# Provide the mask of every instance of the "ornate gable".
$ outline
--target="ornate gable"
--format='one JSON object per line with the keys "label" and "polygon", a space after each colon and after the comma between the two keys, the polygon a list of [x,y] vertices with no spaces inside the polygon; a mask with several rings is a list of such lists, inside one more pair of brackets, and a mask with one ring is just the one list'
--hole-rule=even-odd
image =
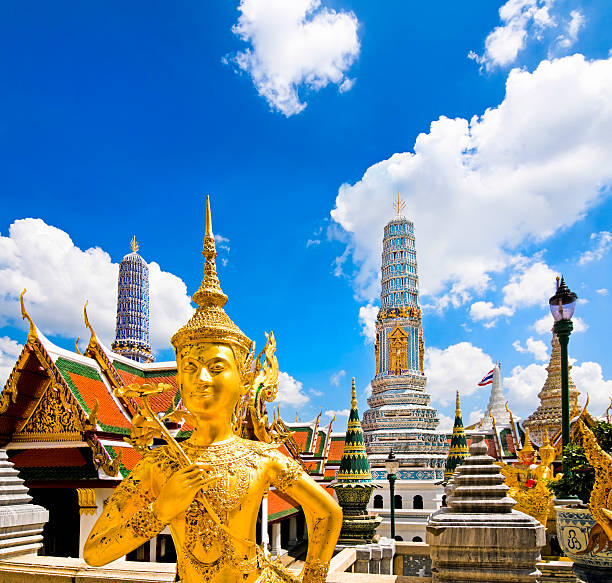
{"label": "ornate gable", "polygon": [[23,442],[30,441],[66,441],[81,440],[84,428],[79,416],[74,413],[78,405],[74,402],[74,397],[60,385],[49,382],[41,398],[31,414],[13,436],[13,441]]}

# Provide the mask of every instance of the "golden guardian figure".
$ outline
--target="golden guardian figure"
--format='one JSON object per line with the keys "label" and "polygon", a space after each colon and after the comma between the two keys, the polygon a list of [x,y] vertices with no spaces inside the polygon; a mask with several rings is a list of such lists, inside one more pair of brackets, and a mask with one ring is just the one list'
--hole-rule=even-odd
{"label": "golden guardian figure", "polygon": [[[193,428],[192,436],[179,444],[152,410],[149,398],[171,388],[166,385],[132,385],[118,389],[118,394],[139,404],[139,411],[132,420],[131,441],[145,456],[115,490],[89,536],[84,549],[85,560],[92,566],[100,566],[119,558],[140,546],[168,526],[177,550],[177,568],[181,583],[263,583],[288,582],[319,583],[324,581],[342,524],[342,511],[334,499],[305,472],[300,464],[277,450],[289,435],[281,419],[275,419],[271,427],[267,421],[264,402],[274,400],[278,383],[278,368],[273,333],[269,336],[265,348],[253,363],[254,345],[232,321],[222,308],[228,300],[220,287],[215,264],[216,250],[212,230],[209,201],[207,197],[206,231],[203,249],[205,260],[204,279],[192,300],[198,305],[195,314],[171,339],[176,353],[178,383],[183,407],[166,416],[175,420],[180,417]],[[292,497],[304,510],[309,536],[309,546],[303,570],[298,577],[269,559],[255,540],[256,522],[262,497],[271,485]],[[164,437],[166,445],[150,448],[154,437]]]}

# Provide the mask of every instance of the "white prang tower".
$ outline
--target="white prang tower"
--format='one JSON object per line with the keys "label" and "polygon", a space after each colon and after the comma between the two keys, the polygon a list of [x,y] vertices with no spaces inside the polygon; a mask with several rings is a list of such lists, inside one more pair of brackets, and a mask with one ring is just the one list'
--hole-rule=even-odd
{"label": "white prang tower", "polygon": [[[399,197],[394,205],[397,215],[384,227],[382,262],[381,304],[376,323],[376,374],[371,383],[372,393],[368,400],[369,409],[363,413],[362,427],[373,479],[387,489],[383,501],[383,508],[389,508],[389,494],[385,461],[391,449],[400,463],[396,485],[396,508],[421,510],[411,514],[403,511],[397,522],[397,534],[407,541],[419,536],[424,540],[426,517],[421,509],[435,509],[442,490],[436,484],[442,480],[448,447],[447,443],[448,435],[437,431],[439,421],[436,409],[430,405],[431,397],[426,391],[426,379],[423,368],[424,348],[421,311],[418,300],[418,276],[413,223],[401,214],[405,204]],[[377,531],[384,536],[388,517]],[[382,502],[375,495],[374,506],[381,515],[386,516],[376,506]]]}

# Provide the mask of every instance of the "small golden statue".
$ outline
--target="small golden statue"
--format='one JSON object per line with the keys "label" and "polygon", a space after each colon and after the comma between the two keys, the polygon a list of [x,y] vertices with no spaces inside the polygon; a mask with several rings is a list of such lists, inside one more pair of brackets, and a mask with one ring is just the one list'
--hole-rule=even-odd
{"label": "small golden statue", "polygon": [[547,481],[559,478],[561,476],[553,477],[552,465],[555,459],[556,453],[554,448],[550,443],[548,432],[546,428],[543,445],[539,448],[540,463],[536,463],[536,452],[532,445],[527,428],[525,435],[523,448],[517,453],[518,461],[517,465],[510,465],[500,462],[501,470],[506,478],[506,483],[509,487],[508,495],[517,501],[515,509],[536,518],[545,527],[549,517],[554,513],[553,495],[547,485]]}
{"label": "small golden statue", "polygon": [[[222,582],[266,583],[287,582],[319,583],[324,581],[342,524],[342,511],[334,499],[307,474],[299,463],[278,451],[279,446],[290,435],[280,418],[268,426],[264,401],[274,400],[278,382],[278,366],[274,355],[275,345],[272,333],[253,370],[253,344],[222,310],[228,298],[221,290],[215,266],[216,251],[212,230],[209,201],[207,197],[206,232],[203,249],[205,260],[204,278],[193,299],[198,306],[194,315],[172,338],[177,360],[177,379],[183,406],[169,415],[174,420],[181,417],[194,428],[190,438],[178,444],[152,410],[148,399],[169,389],[167,385],[132,385],[116,390],[120,397],[142,403],[132,422],[131,443],[146,453],[130,475],[117,487],[91,532],[84,548],[84,558],[90,565],[100,566],[123,556],[158,534],[168,525],[177,551],[177,568],[181,583]],[[256,522],[262,497],[271,485],[292,497],[304,510],[309,533],[309,546],[303,570],[297,577],[278,562],[272,562],[255,541]],[[150,449],[154,436],[166,439],[167,445]]]}

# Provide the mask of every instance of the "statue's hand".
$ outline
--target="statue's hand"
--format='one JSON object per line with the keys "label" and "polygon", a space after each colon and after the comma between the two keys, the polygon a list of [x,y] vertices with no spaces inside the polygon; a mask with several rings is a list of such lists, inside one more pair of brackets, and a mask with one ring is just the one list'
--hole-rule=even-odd
{"label": "statue's hand", "polygon": [[168,523],[179,514],[187,510],[199,490],[204,488],[219,478],[215,477],[206,479],[205,468],[202,464],[195,463],[179,470],[166,482],[152,507],[154,513],[159,520],[165,524]]}

